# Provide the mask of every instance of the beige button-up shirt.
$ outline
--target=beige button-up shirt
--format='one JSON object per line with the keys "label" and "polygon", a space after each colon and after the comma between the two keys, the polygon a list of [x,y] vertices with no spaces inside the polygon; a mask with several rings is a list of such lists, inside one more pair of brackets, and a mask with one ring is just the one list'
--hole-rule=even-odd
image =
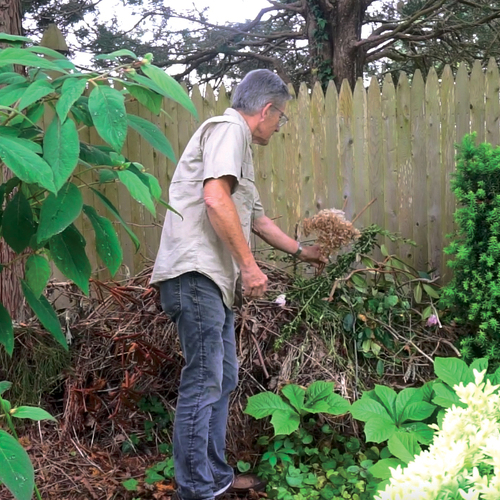
{"label": "beige button-up shirt", "polygon": [[167,212],[162,232],[160,246],[154,266],[151,283],[157,283],[193,271],[201,273],[212,279],[220,288],[225,305],[230,308],[234,304],[235,287],[239,273],[239,269],[230,252],[216,234],[209,220],[203,196],[204,180],[230,175],[238,179],[232,195],[241,223],[245,238],[250,242],[252,219],[263,216],[264,212],[254,181],[254,171],[251,147],[252,139],[250,129],[240,113],[230,108],[225,111],[224,115],[212,118],[204,122],[190,140],[177,166],[169,190],[169,204],[181,214],[182,218],[170,211]]}

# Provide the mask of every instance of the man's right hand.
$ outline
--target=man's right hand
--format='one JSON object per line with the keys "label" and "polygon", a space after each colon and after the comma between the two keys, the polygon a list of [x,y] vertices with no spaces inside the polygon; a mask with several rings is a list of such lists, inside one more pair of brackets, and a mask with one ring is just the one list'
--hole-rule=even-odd
{"label": "man's right hand", "polygon": [[244,296],[251,298],[259,298],[263,296],[267,289],[267,284],[268,278],[260,269],[256,263],[254,263],[247,268],[242,268],[241,273],[243,292]]}

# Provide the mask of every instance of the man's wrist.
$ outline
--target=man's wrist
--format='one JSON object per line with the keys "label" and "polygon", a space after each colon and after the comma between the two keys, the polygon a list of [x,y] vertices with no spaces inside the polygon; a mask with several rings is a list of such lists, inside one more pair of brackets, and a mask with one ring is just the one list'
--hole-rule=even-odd
{"label": "man's wrist", "polygon": [[295,253],[292,254],[293,257],[299,257],[301,254],[303,250],[303,248],[300,242],[298,242],[298,247]]}

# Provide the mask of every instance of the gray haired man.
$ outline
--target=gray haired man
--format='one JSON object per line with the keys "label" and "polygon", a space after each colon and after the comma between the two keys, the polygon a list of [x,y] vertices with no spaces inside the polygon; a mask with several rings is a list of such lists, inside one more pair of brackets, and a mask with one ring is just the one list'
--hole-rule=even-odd
{"label": "gray haired man", "polygon": [[247,74],[235,91],[232,106],[223,115],[209,119],[201,125],[188,144],[175,171],[169,190],[169,202],[182,216],[167,212],[152,278],[160,286],[162,307],[176,324],[185,361],[181,376],[174,428],[174,459],[178,498],[184,500],[212,500],[228,491],[240,491],[261,486],[257,477],[234,476],[233,470],[227,463],[224,455],[229,395],[237,387],[238,373],[233,313],[236,285],[240,275],[245,296],[252,298],[262,297],[267,287],[267,278],[257,264],[249,246],[250,230],[275,248],[296,256],[303,261],[319,266],[324,261],[317,246],[302,246],[284,233],[265,215],[254,180],[251,144],[267,145],[271,137],[288,119],[285,114],[287,102],[291,97],[285,84],[277,75],[267,70],[256,70]]}

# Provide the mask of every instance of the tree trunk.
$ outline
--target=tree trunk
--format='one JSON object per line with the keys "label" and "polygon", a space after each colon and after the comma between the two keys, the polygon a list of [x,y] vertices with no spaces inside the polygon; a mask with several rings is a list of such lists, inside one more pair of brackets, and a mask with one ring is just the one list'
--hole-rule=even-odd
{"label": "tree trunk", "polygon": [[333,78],[339,90],[344,79],[346,79],[353,90],[357,78],[362,75],[365,56],[364,50],[356,47],[356,43],[361,39],[361,29],[366,10],[366,4],[364,0],[307,0],[306,16],[306,25],[314,77],[326,86],[327,81]]}
{"label": "tree trunk", "polygon": [[[23,300],[19,279],[24,276],[24,267],[22,262],[19,262],[3,270],[0,276],[0,301],[9,312],[12,318],[21,320],[23,317],[21,305]],[[0,0],[0,32],[3,32],[15,35],[21,35],[21,4],[20,0]],[[16,255],[5,242],[3,239],[0,239],[0,263],[4,264],[13,260]],[[5,182],[8,178],[13,177],[11,171],[2,164],[1,171],[2,177],[0,182]]]}

